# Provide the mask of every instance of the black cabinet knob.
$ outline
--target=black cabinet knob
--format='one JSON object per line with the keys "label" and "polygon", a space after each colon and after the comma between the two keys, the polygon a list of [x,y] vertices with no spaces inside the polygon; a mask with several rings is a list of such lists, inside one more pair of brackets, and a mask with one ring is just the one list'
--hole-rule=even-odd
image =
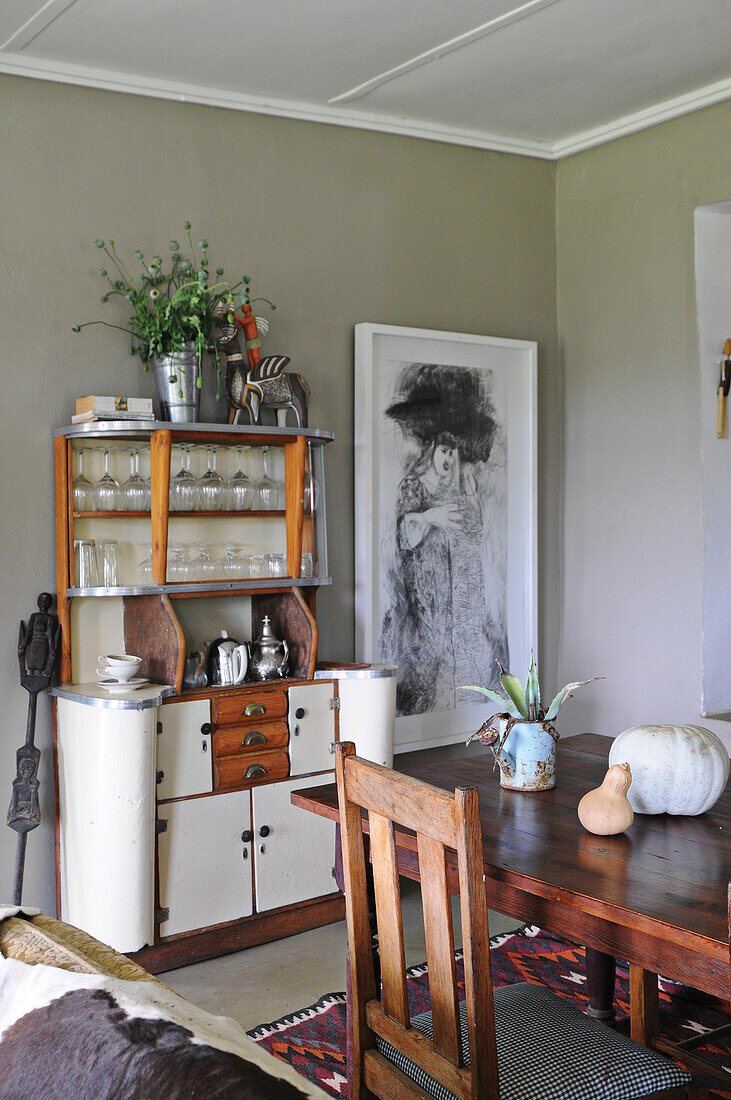
{"label": "black cabinet knob", "polygon": [[306,713],[305,708],[299,706],[295,711],[295,717],[299,720],[303,719]]}
{"label": "black cabinet knob", "polygon": [[212,727],[211,723],[204,723],[201,727],[201,733],[205,736],[211,735],[213,731],[213,727]]}
{"label": "black cabinet knob", "polygon": [[271,830],[269,826],[263,825],[259,831],[259,837],[265,838],[270,835]]}
{"label": "black cabinet knob", "polygon": [[251,842],[254,838],[254,834],[251,829],[247,829],[242,832],[241,836],[241,840],[245,843]]}

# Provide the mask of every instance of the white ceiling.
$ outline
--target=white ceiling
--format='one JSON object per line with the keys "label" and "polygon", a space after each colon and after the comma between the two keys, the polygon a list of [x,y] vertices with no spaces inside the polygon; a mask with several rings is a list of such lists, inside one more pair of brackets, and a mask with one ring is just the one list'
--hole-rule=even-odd
{"label": "white ceiling", "polygon": [[527,0],[462,0],[453,6],[437,0],[72,0],[0,0],[0,71],[47,79],[386,131],[552,158],[562,156],[731,96],[731,0]]}

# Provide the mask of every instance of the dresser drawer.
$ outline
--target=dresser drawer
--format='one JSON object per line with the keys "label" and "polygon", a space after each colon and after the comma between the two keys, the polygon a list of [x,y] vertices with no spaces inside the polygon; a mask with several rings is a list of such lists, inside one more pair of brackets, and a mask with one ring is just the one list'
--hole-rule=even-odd
{"label": "dresser drawer", "polygon": [[211,700],[212,720],[214,725],[239,725],[243,722],[256,723],[286,716],[288,707],[286,690],[255,690]]}
{"label": "dresser drawer", "polygon": [[289,735],[287,722],[283,719],[268,722],[256,721],[252,719],[250,723],[233,726],[215,727],[213,735],[213,754],[216,759],[227,756],[265,752],[277,748],[286,748]]}
{"label": "dresser drawer", "polygon": [[289,773],[289,760],[286,749],[255,753],[248,752],[238,756],[230,756],[214,759],[214,790],[238,790],[247,788],[276,779],[286,778]]}

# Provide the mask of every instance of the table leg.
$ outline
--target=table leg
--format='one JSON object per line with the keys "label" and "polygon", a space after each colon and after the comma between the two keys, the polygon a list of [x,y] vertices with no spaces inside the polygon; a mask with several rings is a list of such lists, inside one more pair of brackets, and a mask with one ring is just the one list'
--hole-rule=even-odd
{"label": "table leg", "polygon": [[659,999],[657,974],[647,970],[636,964],[629,965],[630,990],[630,1018],[631,1038],[647,1047],[659,1033]]}
{"label": "table leg", "polygon": [[586,1012],[591,1017],[603,1020],[613,1020],[616,1014],[614,1006],[614,996],[616,973],[616,961],[614,957],[598,950],[587,947],[585,953],[588,998],[589,1002]]}

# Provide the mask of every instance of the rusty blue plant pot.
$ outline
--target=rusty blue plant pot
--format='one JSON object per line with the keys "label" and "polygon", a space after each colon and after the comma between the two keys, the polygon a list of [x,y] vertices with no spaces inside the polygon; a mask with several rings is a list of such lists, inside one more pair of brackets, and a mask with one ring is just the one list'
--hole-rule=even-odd
{"label": "rusty blue plant pot", "polygon": [[[550,722],[517,721],[513,719],[498,718],[499,736],[497,743],[491,746],[500,770],[500,785],[506,789],[530,792],[552,789],[556,784],[556,741],[558,736]],[[505,736],[509,724],[509,732]]]}

